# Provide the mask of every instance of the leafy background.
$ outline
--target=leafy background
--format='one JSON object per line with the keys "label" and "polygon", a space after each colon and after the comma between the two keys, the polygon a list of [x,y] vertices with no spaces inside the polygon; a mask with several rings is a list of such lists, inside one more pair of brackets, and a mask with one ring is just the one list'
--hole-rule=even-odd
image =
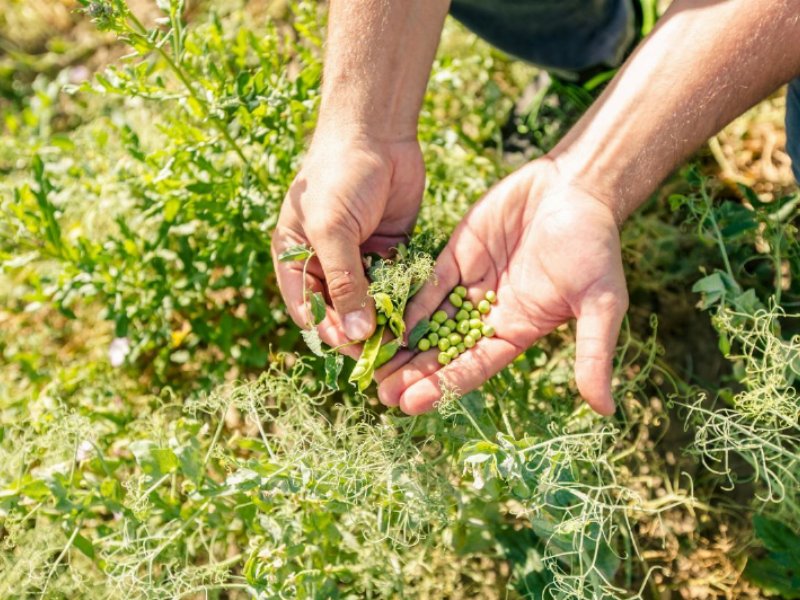
{"label": "leafy background", "polygon": [[[730,125],[661,188],[623,230],[623,249],[632,301],[615,364],[614,392],[620,408],[611,420],[596,417],[580,403],[571,377],[574,331],[563,326],[474,394],[446,397],[436,413],[411,419],[378,406],[371,391],[359,396],[344,382],[328,382],[281,306],[268,250],[279,203],[300,162],[316,116],[326,9],[318,3],[113,0],[13,0],[0,7],[0,172],[0,556],[2,597],[95,598],[392,598],[720,598],[799,597],[800,474],[797,311],[797,191],[784,150],[783,97],[779,92]],[[495,180],[550,148],[596,96],[604,79],[572,83],[513,61],[448,21],[423,107],[419,131],[429,173],[420,224],[446,232]],[[658,8],[644,1],[646,31]]]}

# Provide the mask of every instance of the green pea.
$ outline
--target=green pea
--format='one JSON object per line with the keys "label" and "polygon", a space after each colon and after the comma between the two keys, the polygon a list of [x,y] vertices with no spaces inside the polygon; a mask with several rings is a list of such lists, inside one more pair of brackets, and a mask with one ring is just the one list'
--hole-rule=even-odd
{"label": "green pea", "polygon": [[384,314],[379,312],[376,317],[376,322],[378,325],[382,325],[386,324],[387,320],[387,318]]}
{"label": "green pea", "polygon": [[450,348],[451,344],[448,338],[440,338],[437,345],[440,351],[446,351]]}
{"label": "green pea", "polygon": [[451,327],[445,326],[441,326],[438,332],[439,336],[442,337],[447,337],[452,331]]}
{"label": "green pea", "polygon": [[448,337],[449,340],[451,345],[456,345],[462,342],[462,338],[463,339],[461,335],[457,333],[451,333]]}
{"label": "green pea", "polygon": [[424,338],[418,342],[418,349],[422,352],[428,351],[431,347],[431,343],[428,339]]}
{"label": "green pea", "polygon": [[441,326],[440,322],[435,321],[431,321],[429,325],[430,331],[435,332],[437,332]]}
{"label": "green pea", "polygon": [[487,314],[490,312],[491,308],[491,304],[486,300],[481,300],[478,304],[478,311],[482,314]]}
{"label": "green pea", "polygon": [[427,338],[431,345],[434,346],[438,343],[439,339],[439,335],[435,332],[429,334]]}
{"label": "green pea", "polygon": [[464,343],[461,343],[456,346],[459,354],[461,354],[465,352],[466,351],[466,347]]}
{"label": "green pea", "polygon": [[474,339],[477,342],[482,336],[481,328],[474,328],[472,329],[471,329],[468,335]]}
{"label": "green pea", "polygon": [[457,347],[453,346],[451,346],[448,350],[447,352],[452,359],[456,358],[459,354]]}
{"label": "green pea", "polygon": [[468,334],[471,325],[469,321],[464,320],[458,323],[457,328],[458,333],[464,335]]}
{"label": "green pea", "polygon": [[476,309],[474,309],[470,311],[470,318],[473,319],[480,319],[481,317],[481,313]]}
{"label": "green pea", "polygon": [[480,329],[483,323],[481,319],[477,318],[474,318],[469,320],[470,329]]}
{"label": "green pea", "polygon": [[492,290],[488,290],[485,295],[486,300],[493,304],[497,302],[497,297],[496,292]]}
{"label": "green pea", "polygon": [[448,296],[448,298],[450,302],[454,307],[459,308],[463,304],[463,300],[461,296],[454,292]]}
{"label": "green pea", "polygon": [[444,324],[453,332],[456,328],[457,324],[455,320],[451,319],[446,319],[448,320]]}
{"label": "green pea", "polygon": [[469,313],[471,311],[475,308],[474,307],[473,303],[466,299],[463,303],[461,308]]}
{"label": "green pea", "polygon": [[464,342],[463,340],[464,345],[467,349],[471,348],[475,346],[476,342],[475,338],[471,335],[469,334],[464,337]]}
{"label": "green pea", "polygon": [[437,359],[439,363],[440,364],[444,366],[448,365],[451,361],[452,359],[450,355],[445,352],[440,352],[438,355]]}
{"label": "green pea", "polygon": [[447,319],[447,313],[443,310],[439,310],[434,313],[432,317],[432,320],[440,324],[444,323]]}
{"label": "green pea", "polygon": [[459,322],[470,319],[469,318],[469,313],[462,308],[462,309],[457,312],[455,316],[455,322]]}
{"label": "green pea", "polygon": [[484,336],[489,337],[493,337],[495,334],[495,330],[493,326],[486,324],[484,324],[482,328],[482,332]]}
{"label": "green pea", "polygon": [[467,293],[466,287],[462,286],[458,286],[452,291],[455,291],[453,292],[462,298],[462,299],[466,297]]}

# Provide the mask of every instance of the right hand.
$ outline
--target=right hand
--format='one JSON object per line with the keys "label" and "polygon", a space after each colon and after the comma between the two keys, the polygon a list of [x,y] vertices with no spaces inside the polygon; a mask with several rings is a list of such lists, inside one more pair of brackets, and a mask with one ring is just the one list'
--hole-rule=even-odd
{"label": "right hand", "polygon": [[[424,165],[418,142],[414,139],[398,141],[380,141],[361,134],[322,134],[318,132],[300,171],[291,186],[282,206],[272,241],[272,253],[280,289],[291,317],[301,327],[307,327],[311,321],[309,307],[304,305],[304,289],[324,294],[329,305],[326,318],[319,326],[320,337],[333,347],[368,338],[375,329],[375,307],[367,294],[368,283],[363,269],[362,252],[384,254],[407,238],[416,220],[425,183]],[[277,257],[290,246],[304,244],[314,249],[315,256],[310,262],[303,282],[303,262],[280,262]],[[341,350],[356,357],[359,351],[351,345]]]}

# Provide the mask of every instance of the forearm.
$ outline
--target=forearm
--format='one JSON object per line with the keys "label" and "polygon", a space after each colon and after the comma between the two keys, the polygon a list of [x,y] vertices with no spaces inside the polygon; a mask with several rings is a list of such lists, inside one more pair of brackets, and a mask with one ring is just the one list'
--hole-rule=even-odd
{"label": "forearm", "polygon": [[449,5],[449,0],[331,0],[329,25],[323,81],[319,128],[340,135],[343,130],[352,130],[390,141],[413,139],[416,135],[418,117],[431,67]]}
{"label": "forearm", "polygon": [[675,0],[657,28],[640,46],[596,103],[552,152],[564,177],[596,194],[611,204],[619,223],[652,193],[660,182],[698,147],[730,121],[783,84],[800,73],[800,4],[795,0]]}

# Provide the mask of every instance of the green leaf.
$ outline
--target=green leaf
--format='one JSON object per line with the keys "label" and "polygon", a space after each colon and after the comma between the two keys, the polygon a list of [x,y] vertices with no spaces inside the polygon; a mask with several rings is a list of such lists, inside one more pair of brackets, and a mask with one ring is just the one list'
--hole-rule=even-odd
{"label": "green leaf", "polygon": [[740,191],[754,207],[759,207],[765,205],[758,197],[754,190],[750,187],[740,183],[737,183],[737,186]]}
{"label": "green leaf", "polygon": [[800,535],[796,534],[786,525],[776,520],[767,518],[762,515],[754,515],[753,520],[756,535],[768,550],[775,552],[795,552],[800,563]]}
{"label": "green leaf", "polygon": [[83,536],[78,532],[74,537],[73,541],[73,545],[86,556],[91,559],[95,559],[95,553],[93,545],[91,541]]}
{"label": "green leaf", "polygon": [[381,345],[382,338],[385,330],[385,325],[381,325],[376,330],[374,334],[365,342],[362,353],[349,377],[349,382],[357,385],[359,391],[362,392],[366,390],[372,379]]}
{"label": "green leaf", "polygon": [[326,315],[326,305],[322,294],[318,292],[311,293],[311,310],[314,321],[314,325],[319,325],[324,319]]}
{"label": "green leaf", "polygon": [[192,437],[189,442],[177,448],[175,453],[180,465],[181,472],[188,478],[195,482],[199,482],[202,477],[203,463],[201,453],[197,439]]}
{"label": "green leaf", "polygon": [[337,392],[339,388],[338,379],[344,364],[344,355],[332,352],[327,354],[326,353],[324,366],[325,368],[325,385],[330,389]]}
{"label": "green leaf", "polygon": [[51,495],[51,491],[46,482],[40,479],[33,479],[30,475],[26,475],[18,488],[19,493],[35,500],[41,500]]}
{"label": "green leaf", "polygon": [[770,555],[766,558],[749,560],[744,571],[745,578],[770,594],[776,594],[787,600],[795,600],[800,599],[800,564],[788,565]]}
{"label": "green leaf", "polygon": [[758,226],[758,222],[752,218],[738,220],[723,228],[720,233],[724,239],[732,239],[745,232],[755,230]]}
{"label": "green leaf", "polygon": [[377,309],[379,310],[388,317],[391,317],[394,311],[394,307],[392,303],[391,299],[389,295],[385,293],[379,292],[374,295],[373,297],[375,301]]}
{"label": "green leaf", "polygon": [[409,335],[409,348],[415,348],[421,339],[427,334],[430,329],[430,321],[427,319],[423,319],[413,327]]}
{"label": "green leaf", "polygon": [[692,292],[702,294],[701,310],[705,310],[720,302],[725,295],[731,290],[727,275],[719,271],[715,272],[697,281],[692,288]]}
{"label": "green leaf", "polygon": [[179,211],[181,206],[180,200],[174,198],[169,200],[165,203],[163,212],[164,220],[169,223],[173,222]]}
{"label": "green leaf", "polygon": [[177,457],[171,449],[158,447],[156,443],[150,440],[137,440],[130,444],[130,449],[133,454],[136,461],[145,473],[155,480],[164,475],[172,472],[177,469],[179,462]]}
{"label": "green leaf", "polygon": [[788,600],[800,599],[800,536],[783,523],[757,514],[753,519],[754,527],[757,538],[761,541],[769,552],[766,557],[748,560],[744,573],[746,578],[768,593],[780,595]]}
{"label": "green leaf", "polygon": [[288,248],[279,255],[278,259],[282,262],[303,261],[313,256],[313,250],[312,250],[303,244],[295,245]]}
{"label": "green leaf", "polygon": [[375,362],[375,369],[376,369],[385,364],[394,357],[401,345],[401,339],[395,339],[383,345],[382,344]]}

